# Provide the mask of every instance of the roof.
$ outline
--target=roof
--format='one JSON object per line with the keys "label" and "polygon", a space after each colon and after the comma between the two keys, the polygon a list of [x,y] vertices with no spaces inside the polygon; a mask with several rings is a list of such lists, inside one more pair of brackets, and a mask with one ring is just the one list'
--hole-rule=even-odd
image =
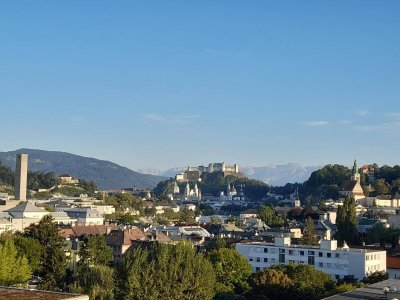
{"label": "roof", "polygon": [[398,256],[387,256],[387,268],[392,269],[400,269],[400,257]]}
{"label": "roof", "polygon": [[[397,279],[390,279],[388,280],[380,281],[380,282],[370,285],[364,287],[358,288],[352,291],[340,294],[325,298],[323,299],[330,300],[352,300],[359,299],[370,300],[387,299],[391,299],[395,297],[389,298],[384,294],[383,289],[386,287],[400,287],[400,281]],[[396,294],[397,298],[400,294]]]}
{"label": "roof", "polygon": [[75,294],[63,293],[44,291],[14,288],[8,287],[0,287],[0,300],[18,300],[22,299],[31,300],[61,300],[59,299],[68,300],[88,300],[89,298],[88,296]]}
{"label": "roof", "polygon": [[7,210],[5,211],[8,212],[12,213],[19,212],[45,212],[45,210],[41,208],[31,204],[27,202],[25,202]]}
{"label": "roof", "polygon": [[357,183],[357,180],[344,180],[340,188],[341,191],[353,191],[353,190]]}
{"label": "roof", "polygon": [[114,230],[118,228],[115,224],[112,224],[108,225],[102,225],[80,226],[75,226],[68,228],[64,228],[60,230],[60,234],[65,237],[71,237],[69,238],[80,237],[86,235],[92,235],[99,234],[103,235],[107,233],[107,229],[109,229]]}
{"label": "roof", "polygon": [[240,214],[258,214],[258,210],[256,209],[248,209],[246,210],[241,212]]}
{"label": "roof", "polygon": [[126,229],[122,231],[120,230],[114,230],[109,233],[111,234],[107,234],[105,238],[108,245],[131,245],[133,240],[147,240],[148,238],[145,233],[143,233],[140,229],[136,228],[131,228],[133,229]]}

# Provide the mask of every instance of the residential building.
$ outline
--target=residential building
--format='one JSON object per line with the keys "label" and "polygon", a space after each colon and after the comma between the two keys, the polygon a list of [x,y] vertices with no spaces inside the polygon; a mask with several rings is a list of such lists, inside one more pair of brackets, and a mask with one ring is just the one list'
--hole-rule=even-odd
{"label": "residential building", "polygon": [[72,208],[70,209],[66,209],[65,211],[66,213],[70,218],[77,219],[77,225],[103,225],[104,221],[104,216],[101,214],[96,210],[88,208]]}
{"label": "residential building", "polygon": [[281,264],[296,263],[313,265],[317,269],[330,275],[336,280],[344,278],[351,275],[360,280],[372,273],[376,271],[386,271],[386,251],[381,251],[361,249],[351,249],[346,246],[338,249],[336,240],[322,240],[320,246],[296,245],[291,245],[291,241],[290,237],[275,238],[274,243],[262,243],[258,242],[242,243],[236,244],[236,250],[249,261],[252,266],[254,271],[262,270],[276,264]]}

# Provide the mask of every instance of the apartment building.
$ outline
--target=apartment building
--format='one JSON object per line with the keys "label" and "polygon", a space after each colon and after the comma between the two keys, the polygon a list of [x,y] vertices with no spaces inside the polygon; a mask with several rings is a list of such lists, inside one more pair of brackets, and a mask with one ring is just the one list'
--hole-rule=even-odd
{"label": "apartment building", "polygon": [[329,274],[336,280],[342,279],[346,276],[353,276],[359,280],[376,271],[386,271],[386,251],[380,251],[361,249],[353,249],[346,246],[338,249],[336,240],[322,240],[320,246],[296,245],[291,245],[291,241],[290,237],[276,237],[274,243],[253,242],[236,244],[236,250],[251,263],[254,272],[270,267],[276,264],[283,264],[296,263],[312,265],[319,270]]}

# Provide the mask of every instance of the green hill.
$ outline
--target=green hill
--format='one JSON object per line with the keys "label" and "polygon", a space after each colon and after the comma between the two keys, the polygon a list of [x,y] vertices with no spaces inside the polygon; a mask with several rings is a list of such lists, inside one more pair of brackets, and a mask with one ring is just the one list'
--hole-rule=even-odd
{"label": "green hill", "polygon": [[4,166],[7,166],[14,170],[16,157],[16,153],[25,153],[29,155],[29,165],[28,167],[30,171],[53,172],[58,175],[67,173],[75,177],[89,181],[93,180],[100,189],[115,189],[131,187],[135,187],[139,189],[155,187],[160,181],[165,180],[165,177],[143,174],[134,171],[109,161],[101,160],[77,155],[64,152],[29,149],[18,149],[18,150],[6,152],[0,152],[0,160]]}

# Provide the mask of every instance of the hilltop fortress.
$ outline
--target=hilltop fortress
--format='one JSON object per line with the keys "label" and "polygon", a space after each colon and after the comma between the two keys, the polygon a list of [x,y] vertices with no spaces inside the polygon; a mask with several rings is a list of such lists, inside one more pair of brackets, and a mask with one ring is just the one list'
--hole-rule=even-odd
{"label": "hilltop fortress", "polygon": [[227,165],[223,162],[221,163],[211,163],[207,166],[189,166],[185,171],[181,173],[176,175],[175,179],[179,182],[199,181],[203,173],[207,173],[222,172],[224,177],[229,176],[234,176],[240,178],[244,177],[240,171],[239,173],[239,168],[238,164],[231,165]]}

